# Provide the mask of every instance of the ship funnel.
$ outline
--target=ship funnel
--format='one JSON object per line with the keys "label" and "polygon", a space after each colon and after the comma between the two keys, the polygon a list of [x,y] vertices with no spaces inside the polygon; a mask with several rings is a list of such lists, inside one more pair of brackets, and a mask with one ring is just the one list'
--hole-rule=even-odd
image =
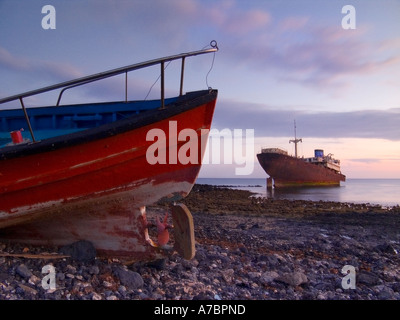
{"label": "ship funnel", "polygon": [[315,149],[314,151],[315,157],[319,157],[323,158],[324,156],[324,150],[320,149]]}

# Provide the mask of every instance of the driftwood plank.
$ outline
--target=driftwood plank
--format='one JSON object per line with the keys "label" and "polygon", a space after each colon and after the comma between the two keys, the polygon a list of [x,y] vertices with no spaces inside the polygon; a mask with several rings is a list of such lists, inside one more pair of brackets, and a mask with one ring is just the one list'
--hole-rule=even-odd
{"label": "driftwood plank", "polygon": [[37,259],[55,259],[66,258],[71,257],[67,255],[51,254],[38,254],[18,253],[14,254],[8,253],[0,253],[0,256],[3,257],[16,257],[20,258]]}

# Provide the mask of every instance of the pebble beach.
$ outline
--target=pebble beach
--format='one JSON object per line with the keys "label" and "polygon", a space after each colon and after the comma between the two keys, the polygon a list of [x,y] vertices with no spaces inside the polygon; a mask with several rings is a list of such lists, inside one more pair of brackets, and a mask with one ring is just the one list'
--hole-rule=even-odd
{"label": "pebble beach", "polygon": [[[256,197],[248,191],[223,188],[206,185],[195,185],[188,197],[182,201],[192,212],[195,226],[196,254],[192,260],[184,260],[175,251],[164,259],[150,262],[125,263],[116,259],[105,259],[94,257],[75,259],[58,248],[28,246],[0,241],[0,300],[400,300],[400,206],[384,207],[376,205],[318,201],[276,200]],[[42,268],[49,265],[55,268],[55,288],[44,288],[42,282],[44,275]],[[147,208],[148,219],[164,215],[167,206],[161,203]],[[342,268],[352,269],[351,273],[346,273]]]}

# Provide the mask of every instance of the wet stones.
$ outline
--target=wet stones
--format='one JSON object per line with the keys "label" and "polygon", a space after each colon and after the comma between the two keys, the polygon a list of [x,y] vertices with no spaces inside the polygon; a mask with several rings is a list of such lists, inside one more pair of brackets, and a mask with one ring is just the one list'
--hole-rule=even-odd
{"label": "wet stones", "polygon": [[379,276],[371,272],[363,271],[362,271],[358,274],[357,281],[359,284],[363,284],[370,287],[373,286],[377,285],[380,281]]}
{"label": "wet stones", "polygon": [[266,271],[261,275],[259,280],[263,285],[267,286],[271,284],[277,279],[281,276],[275,271]]}
{"label": "wet stones", "polygon": [[[376,212],[367,206],[349,205],[319,202],[248,200],[248,194],[221,190],[194,189],[197,200],[193,197],[188,199],[194,217],[196,245],[196,256],[188,262],[176,254],[150,263],[135,263],[128,266],[116,259],[99,259],[90,243],[79,242],[60,250],[69,258],[46,260],[7,256],[6,253],[37,252],[48,250],[0,242],[0,300],[28,299],[33,300],[51,299],[62,300],[105,300],[180,299],[184,300],[201,299],[223,300],[240,299],[284,299],[288,300],[311,299],[327,299],[400,300],[400,240],[399,236],[400,216],[398,211]],[[55,269],[56,290],[50,290],[42,288],[42,267],[50,263]],[[353,265],[355,272],[356,289],[345,289],[341,283],[345,276],[341,271],[345,265]]]}
{"label": "wet stones", "polygon": [[92,261],[95,259],[96,255],[96,250],[92,243],[88,241],[82,240],[81,240],[65,246],[60,249],[60,253],[71,256],[72,259],[79,261]]}
{"label": "wet stones", "polygon": [[32,273],[25,264],[20,264],[22,265],[17,266],[16,270],[16,274],[17,274],[23,278],[28,278],[32,276]]}
{"label": "wet stones", "polygon": [[126,287],[134,289],[142,288],[144,283],[143,279],[142,278],[139,273],[129,270],[125,269],[121,267],[118,267],[114,269],[114,273],[119,280],[121,284],[125,286]]}
{"label": "wet stones", "polygon": [[291,273],[285,273],[280,276],[279,276],[274,280],[282,282],[288,285],[296,287],[308,282],[308,278],[307,277],[304,273],[300,272],[295,272]]}

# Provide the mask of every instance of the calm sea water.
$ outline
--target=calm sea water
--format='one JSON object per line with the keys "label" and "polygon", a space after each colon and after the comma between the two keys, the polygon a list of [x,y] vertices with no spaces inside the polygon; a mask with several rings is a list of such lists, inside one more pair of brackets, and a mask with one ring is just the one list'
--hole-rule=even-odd
{"label": "calm sea water", "polygon": [[385,206],[391,206],[400,205],[400,179],[347,179],[347,181],[341,183],[341,186],[335,187],[312,187],[281,189],[275,189],[271,190],[266,188],[266,179],[262,178],[258,179],[234,178],[198,178],[196,183],[223,186],[250,191],[256,193],[261,196],[278,199],[327,201],[379,204]]}

